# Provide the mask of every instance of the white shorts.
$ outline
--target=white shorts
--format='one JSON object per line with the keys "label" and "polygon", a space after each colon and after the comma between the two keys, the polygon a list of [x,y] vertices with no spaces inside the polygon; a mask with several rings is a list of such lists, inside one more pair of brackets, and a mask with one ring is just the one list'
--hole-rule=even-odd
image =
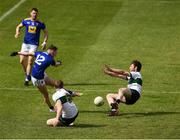
{"label": "white shorts", "polygon": [[34,86],[42,86],[46,85],[45,80],[47,78],[48,78],[47,74],[45,73],[44,79],[37,79],[32,76],[31,77],[32,82]]}
{"label": "white shorts", "polygon": [[25,44],[24,42],[21,47],[21,52],[36,52],[38,47],[37,45]]}

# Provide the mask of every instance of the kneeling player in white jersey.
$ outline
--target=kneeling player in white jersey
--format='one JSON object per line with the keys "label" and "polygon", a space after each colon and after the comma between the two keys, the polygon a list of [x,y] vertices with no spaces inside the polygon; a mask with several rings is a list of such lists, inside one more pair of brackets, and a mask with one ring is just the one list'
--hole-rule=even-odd
{"label": "kneeling player in white jersey", "polygon": [[110,107],[111,107],[111,112],[110,110],[109,116],[116,116],[119,114],[118,109],[118,104],[120,103],[124,103],[128,105],[134,104],[140,97],[141,96],[142,82],[142,77],[140,73],[141,67],[142,67],[141,63],[137,60],[133,60],[129,68],[130,72],[129,72],[123,70],[111,68],[107,66],[105,66],[104,71],[104,73],[114,77],[117,77],[126,80],[128,80],[128,86],[125,88],[120,88],[118,92],[119,93],[108,93],[106,97]]}
{"label": "kneeling player in white jersey", "polygon": [[81,96],[81,94],[79,93],[74,92],[67,90],[63,88],[63,82],[61,81],[56,81],[56,87],[55,85],[56,91],[53,95],[52,98],[55,103],[56,115],[56,117],[51,119],[48,119],[47,121],[47,125],[52,126],[68,126],[74,122],[78,115],[78,110],[76,106],[72,101],[72,97],[75,96]]}

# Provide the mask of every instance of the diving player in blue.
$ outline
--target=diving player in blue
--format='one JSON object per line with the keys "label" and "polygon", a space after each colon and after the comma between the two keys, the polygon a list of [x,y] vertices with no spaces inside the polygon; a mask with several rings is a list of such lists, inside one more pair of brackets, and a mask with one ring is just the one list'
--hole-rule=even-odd
{"label": "diving player in blue", "polygon": [[[36,52],[39,45],[40,33],[42,29],[44,33],[44,40],[42,44],[42,48],[43,50],[45,49],[48,38],[48,33],[46,27],[44,23],[37,20],[38,13],[38,9],[33,7],[30,13],[30,17],[23,20],[22,21],[16,28],[16,31],[15,38],[18,38],[20,35],[20,29],[25,26],[26,27],[25,32],[24,40],[22,44],[21,51],[21,52],[25,52],[32,53]],[[31,56],[26,56],[20,55],[20,62],[22,65],[24,71],[26,75],[25,83],[23,84],[28,85],[28,83],[31,79],[31,70],[33,62],[33,57]]]}
{"label": "diving player in blue", "polygon": [[35,58],[34,64],[32,70],[32,77],[31,75],[33,85],[37,87],[39,91],[43,94],[45,102],[46,102],[49,107],[51,112],[54,111],[54,108],[51,103],[49,99],[49,95],[46,86],[47,85],[54,87],[55,85],[56,80],[54,80],[47,76],[47,73],[46,75],[45,71],[50,65],[54,66],[58,66],[62,64],[61,63],[60,61],[55,61],[54,58],[57,54],[57,47],[56,47],[53,45],[51,45],[47,50],[47,52],[28,52],[30,53],[24,52],[15,52],[11,53],[11,56],[21,55],[26,56],[31,56]]}

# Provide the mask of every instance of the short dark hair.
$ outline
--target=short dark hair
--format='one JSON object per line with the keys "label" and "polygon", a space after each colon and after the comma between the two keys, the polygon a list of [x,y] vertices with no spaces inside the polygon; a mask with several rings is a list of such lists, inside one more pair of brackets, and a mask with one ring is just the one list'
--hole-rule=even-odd
{"label": "short dark hair", "polygon": [[31,11],[35,11],[38,12],[38,9],[36,8],[32,8]]}
{"label": "short dark hair", "polygon": [[63,88],[64,86],[64,85],[63,81],[59,80],[55,80],[55,88]]}
{"label": "short dark hair", "polygon": [[58,51],[57,50],[59,49],[57,47],[51,44],[48,48],[50,50]]}
{"label": "short dark hair", "polygon": [[136,68],[137,66],[137,71],[140,72],[141,70],[142,65],[140,61],[136,60],[133,60],[131,63],[132,65],[133,63]]}

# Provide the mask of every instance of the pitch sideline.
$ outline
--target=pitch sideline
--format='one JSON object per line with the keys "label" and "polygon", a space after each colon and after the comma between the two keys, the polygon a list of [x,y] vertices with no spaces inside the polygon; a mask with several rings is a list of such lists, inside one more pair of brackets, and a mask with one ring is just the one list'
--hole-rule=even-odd
{"label": "pitch sideline", "polygon": [[[37,91],[37,89],[35,88],[18,88],[6,87],[2,87],[1,86],[0,91],[4,90],[13,91]],[[73,89],[71,90],[86,92],[92,92],[96,91],[103,92],[109,92],[112,90],[100,89]],[[178,93],[176,94],[180,93],[179,91],[153,91],[143,90],[143,92],[154,93],[158,93],[156,92],[163,93]]]}
{"label": "pitch sideline", "polygon": [[27,0],[21,0],[10,9],[1,16],[0,17],[0,23],[2,21],[15,10],[23,3]]}

